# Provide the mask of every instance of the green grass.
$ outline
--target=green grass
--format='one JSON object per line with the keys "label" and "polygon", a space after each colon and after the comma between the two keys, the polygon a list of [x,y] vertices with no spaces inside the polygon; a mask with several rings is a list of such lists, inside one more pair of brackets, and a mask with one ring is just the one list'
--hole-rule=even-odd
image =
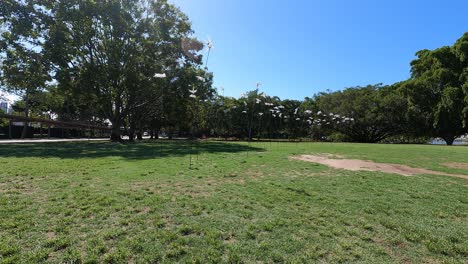
{"label": "green grass", "polygon": [[[324,262],[395,263],[466,263],[468,256],[468,181],[464,179],[430,175],[408,177],[376,172],[355,172],[331,169],[317,164],[288,160],[289,156],[297,154],[332,153],[354,158],[401,164],[460,174],[468,174],[467,170],[446,168],[441,162],[468,162],[468,148],[438,146],[305,143],[253,143],[250,148],[244,143],[203,142],[192,149],[188,142],[178,141],[161,143],[151,142],[128,144],[100,143],[64,143],[0,145],[0,263],[174,263],[228,263],[277,262],[300,263]],[[189,169],[189,155],[192,154],[193,168]]]}

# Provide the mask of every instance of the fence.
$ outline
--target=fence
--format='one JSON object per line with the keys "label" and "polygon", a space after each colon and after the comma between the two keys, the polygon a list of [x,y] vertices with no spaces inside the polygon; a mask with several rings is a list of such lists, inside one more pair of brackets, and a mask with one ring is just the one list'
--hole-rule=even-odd
{"label": "fence", "polygon": [[11,115],[5,114],[0,114],[0,119],[6,120],[7,125],[0,126],[0,139],[17,139],[22,137],[24,126],[24,122],[28,124],[25,137],[28,138],[62,138],[95,137],[109,137],[112,128],[108,127],[100,126],[88,123],[67,121],[60,121]]}

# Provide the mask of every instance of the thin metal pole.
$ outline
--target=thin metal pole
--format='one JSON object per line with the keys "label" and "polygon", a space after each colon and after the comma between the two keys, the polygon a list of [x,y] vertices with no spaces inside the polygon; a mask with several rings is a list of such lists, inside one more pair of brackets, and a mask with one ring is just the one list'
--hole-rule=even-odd
{"label": "thin metal pole", "polygon": [[207,65],[208,67],[208,62],[211,49],[212,48],[209,48],[206,61],[205,64],[205,68],[208,69],[208,68]]}
{"label": "thin metal pole", "polygon": [[193,149],[192,138],[190,141],[191,146],[190,144],[189,159],[190,163],[189,165],[189,169],[192,169],[192,153]]}

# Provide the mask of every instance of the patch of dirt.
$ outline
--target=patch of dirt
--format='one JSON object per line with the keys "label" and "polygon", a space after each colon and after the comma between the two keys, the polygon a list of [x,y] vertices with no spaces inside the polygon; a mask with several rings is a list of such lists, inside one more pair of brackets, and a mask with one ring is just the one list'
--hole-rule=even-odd
{"label": "patch of dirt", "polygon": [[47,234],[47,239],[50,240],[54,239],[55,237],[55,233],[51,231],[49,232],[47,232],[46,236]]}
{"label": "patch of dirt", "polygon": [[148,207],[144,207],[138,214],[140,215],[145,214],[146,214],[152,209]]}
{"label": "patch of dirt", "polygon": [[[381,247],[387,255],[391,257],[392,259],[397,261],[399,263],[412,263],[411,260],[403,256],[400,256],[385,240],[385,239],[375,237],[371,239],[375,244]],[[406,246],[402,244],[398,244],[400,248],[404,248]]]}
{"label": "patch of dirt", "polygon": [[256,178],[263,178],[264,176],[263,172],[259,171],[260,170],[256,170],[254,171],[249,169],[249,170],[246,171],[246,174],[249,176]]}
{"label": "patch of dirt", "polygon": [[468,163],[459,163],[449,162],[447,163],[442,163],[442,165],[450,168],[463,169],[464,169],[468,170]]}
{"label": "patch of dirt", "polygon": [[233,234],[229,234],[224,240],[224,243],[228,244],[232,244],[236,242],[237,242],[237,241]]}
{"label": "patch of dirt", "polygon": [[410,167],[405,165],[382,163],[377,163],[372,161],[368,161],[353,159],[336,159],[328,158],[322,155],[302,155],[290,157],[290,159],[298,160],[322,164],[333,168],[349,170],[354,171],[377,171],[381,172],[397,174],[407,176],[411,176],[419,174],[427,174],[448,176],[457,177],[461,178],[468,179],[468,175],[452,174],[429,170],[427,169]]}

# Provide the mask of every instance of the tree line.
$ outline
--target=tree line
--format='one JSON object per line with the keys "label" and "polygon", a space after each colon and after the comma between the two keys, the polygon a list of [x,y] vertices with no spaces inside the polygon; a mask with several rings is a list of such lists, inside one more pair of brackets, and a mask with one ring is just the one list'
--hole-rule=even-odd
{"label": "tree line", "polygon": [[254,90],[238,98],[222,96],[213,86],[213,75],[203,63],[208,43],[196,39],[188,17],[175,6],[164,0],[114,0],[104,1],[82,0],[33,0],[27,1],[5,0],[0,4],[0,75],[1,89],[18,94],[22,97],[13,107],[16,114],[57,119],[65,121],[85,121],[95,125],[112,125],[112,140],[121,140],[122,133],[128,134],[130,139],[141,138],[145,130],[156,136],[162,131],[170,135],[231,137],[240,138],[287,138],[291,139],[308,137],[318,140],[365,142],[423,142],[432,137],[440,137],[451,145],[455,138],[468,132],[468,32],[451,46],[419,51],[411,64],[411,78],[391,85],[377,84],[346,88],[340,91],[322,92],[300,100],[283,99]]}

